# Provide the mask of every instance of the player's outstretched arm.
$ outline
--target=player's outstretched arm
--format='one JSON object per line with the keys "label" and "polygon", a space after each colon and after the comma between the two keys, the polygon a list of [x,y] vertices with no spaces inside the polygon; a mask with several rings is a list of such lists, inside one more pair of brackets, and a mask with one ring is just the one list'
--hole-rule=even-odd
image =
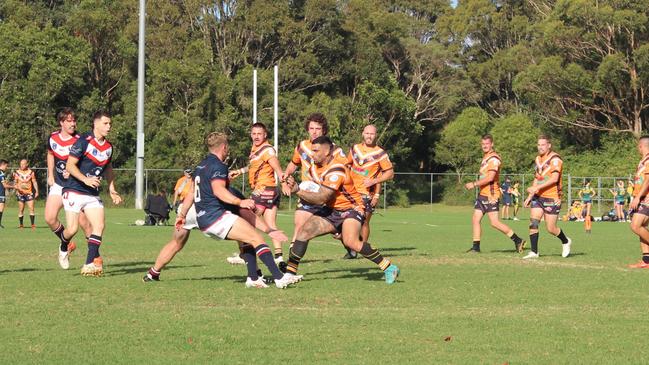
{"label": "player's outstretched arm", "polygon": [[249,165],[242,168],[234,170],[231,170],[228,174],[228,178],[231,180],[235,179],[241,175],[249,171]]}
{"label": "player's outstretched arm", "polygon": [[288,184],[286,180],[290,176],[296,171],[297,167],[296,163],[295,165],[292,161],[290,162],[289,162],[282,176],[282,193],[287,196],[291,196],[291,188]]}
{"label": "player's outstretched arm", "polygon": [[368,178],[364,179],[364,185],[369,188],[377,184],[381,184],[382,183],[391,180],[394,176],[394,172],[393,168],[388,170],[384,170],[377,178]]}
{"label": "player's outstretched arm", "polygon": [[226,184],[226,180],[222,179],[214,179],[211,181],[211,185],[213,193],[218,199],[225,203],[253,210],[255,209],[255,204],[253,200],[249,199],[240,199],[234,195],[227,189]]}
{"label": "player's outstretched arm", "polygon": [[321,205],[325,204],[334,198],[335,194],[334,190],[328,187],[321,185],[319,191],[313,192],[303,190],[299,190],[296,192],[298,197],[307,202],[311,204],[317,205]]}
{"label": "player's outstretched arm", "polygon": [[269,164],[273,169],[275,173],[280,181],[284,180],[284,174],[279,161],[277,157],[273,155],[268,161]]}

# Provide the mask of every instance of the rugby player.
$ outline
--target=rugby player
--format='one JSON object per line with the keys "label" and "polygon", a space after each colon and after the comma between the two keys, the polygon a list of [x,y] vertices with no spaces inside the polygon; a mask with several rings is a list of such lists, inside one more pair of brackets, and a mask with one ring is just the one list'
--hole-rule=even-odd
{"label": "rugby player", "polygon": [[[255,212],[264,219],[266,225],[273,230],[277,230],[276,220],[280,197],[280,194],[278,190],[275,175],[281,180],[283,179],[283,172],[275,150],[268,142],[268,134],[267,127],[262,123],[259,122],[252,125],[250,135],[253,144],[250,152],[248,165],[244,168],[232,171],[228,174],[231,180],[248,171],[249,183],[252,190],[251,199],[255,202],[256,208]],[[274,255],[276,263],[283,263],[283,256],[282,243],[272,238],[274,249]]]}
{"label": "rugby player", "polygon": [[584,219],[585,225],[585,229],[586,233],[591,233],[592,222],[591,217],[591,211],[592,203],[593,199],[596,194],[595,190],[590,187],[591,181],[586,180],[583,187],[578,191],[578,195],[584,204],[584,208],[586,215]]}
{"label": "rugby player", "polygon": [[524,207],[531,207],[529,232],[530,234],[531,250],[523,259],[534,259],[539,257],[538,245],[539,233],[539,225],[542,218],[544,218],[546,227],[549,233],[559,238],[562,244],[562,257],[567,258],[570,254],[572,242],[557,225],[561,204],[562,174],[563,162],[560,156],[552,150],[551,140],[548,136],[542,135],[538,138],[537,145],[538,155],[535,160],[535,178],[532,186],[527,189],[528,195],[524,202]]}
{"label": "rugby player", "polygon": [[647,196],[649,192],[649,136],[643,136],[639,139],[637,147],[639,153],[642,157],[637,167],[634,179],[634,190],[632,194],[633,197],[629,206],[631,217],[631,230],[639,237],[642,256],[640,262],[627,266],[630,268],[638,268],[645,269],[649,268],[649,231],[647,227],[649,223],[649,199]]}
{"label": "rugby player", "polygon": [[24,225],[23,223],[25,203],[27,204],[29,211],[31,226],[32,230],[35,230],[34,199],[37,199],[39,195],[38,186],[34,172],[28,167],[28,162],[25,158],[20,161],[19,169],[13,173],[15,187],[18,203],[18,210],[19,228],[23,229]]}
{"label": "rugby player", "polygon": [[359,253],[379,266],[384,272],[386,283],[391,284],[395,282],[399,274],[399,268],[388,259],[384,258],[379,251],[360,239],[361,228],[364,220],[364,208],[361,195],[355,190],[345,158],[340,158],[333,155],[334,146],[331,140],[324,135],[313,140],[311,147],[313,165],[310,171],[310,181],[297,185],[293,177],[287,178],[287,184],[293,193],[297,193],[298,197],[307,203],[315,205],[326,205],[326,208],[318,210],[315,214],[311,215],[298,233],[296,240],[290,251],[287,273],[297,275],[298,268],[300,261],[305,255],[309,240],[328,233],[340,233],[344,245]]}
{"label": "rugby player", "polygon": [[[370,221],[375,208],[379,201],[380,195],[381,183],[391,180],[394,176],[393,166],[386,151],[376,144],[377,138],[377,128],[371,124],[364,127],[362,134],[363,142],[353,146],[347,156],[347,162],[350,166],[351,176],[355,189],[361,194],[365,212],[365,218],[361,230],[361,238],[363,242],[368,242],[370,233]],[[356,258],[356,252],[348,248],[348,253],[344,258]]]}
{"label": "rugby player", "polygon": [[[63,108],[57,115],[57,120],[60,126],[59,130],[52,133],[48,139],[47,150],[47,166],[48,170],[47,183],[49,187],[49,191],[45,206],[44,217],[46,222],[54,234],[60,240],[58,259],[61,268],[65,269],[69,269],[69,255],[76,247],[75,242],[68,242],[63,239],[64,225],[58,220],[58,214],[63,207],[62,196],[62,188],[69,175],[66,169],[66,163],[69,155],[70,147],[78,140],[79,136],[76,132],[76,117],[74,111],[70,108]],[[79,223],[88,238],[91,233],[90,227],[83,212],[79,216]]]}
{"label": "rugby player", "polygon": [[478,180],[465,184],[466,190],[471,190],[475,188],[479,188],[479,194],[474,205],[474,211],[472,220],[473,234],[473,246],[466,252],[473,253],[479,253],[481,241],[481,221],[485,214],[489,219],[491,226],[495,229],[503,233],[513,241],[516,252],[520,253],[524,251],[525,242],[509,227],[500,221],[498,217],[499,207],[499,200],[501,195],[501,191],[499,181],[501,165],[501,158],[495,151],[493,145],[493,137],[488,134],[481,137],[481,148],[484,154],[480,165],[479,176]]}
{"label": "rugby player", "polygon": [[624,184],[624,180],[617,180],[616,187],[613,189],[608,189],[614,197],[614,204],[617,218],[618,222],[625,222],[624,208],[627,196],[626,197],[627,193]]}
{"label": "rugby player", "polygon": [[185,168],[183,171],[183,176],[178,179],[175,185],[174,190],[174,195],[172,205],[176,212],[179,205],[184,199],[187,194],[188,194],[192,179],[192,168]]}
{"label": "rugby player", "polygon": [[0,158],[0,228],[5,228],[2,224],[2,217],[6,200],[6,190],[13,188],[13,185],[7,181],[5,173],[8,166],[8,161]]}
{"label": "rugby player", "polygon": [[81,136],[70,148],[66,168],[70,176],[64,183],[62,196],[64,208],[66,215],[66,226],[61,237],[63,244],[70,242],[78,230],[80,214],[83,210],[91,228],[90,234],[87,240],[88,250],[86,261],[81,270],[82,276],[103,276],[103,262],[99,250],[102,240],[105,222],[104,209],[103,203],[99,196],[99,189],[102,179],[106,179],[110,196],[114,204],[120,204],[122,199],[115,189],[114,176],[111,161],[113,154],[113,146],[106,138],[111,129],[112,123],[110,114],[104,111],[98,111],[93,116],[93,130]]}
{"label": "rugby player", "polygon": [[278,288],[283,288],[302,279],[297,276],[283,274],[276,265],[270,249],[265,243],[262,237],[254,227],[244,219],[226,209],[226,205],[231,205],[246,209],[255,210],[255,202],[250,199],[241,199],[232,194],[228,189],[228,168],[223,162],[229,152],[227,136],[222,133],[211,133],[205,138],[209,153],[195,168],[193,190],[192,194],[187,196],[177,216],[177,225],[186,225],[190,207],[195,204],[196,218],[196,224],[201,231],[209,237],[239,241],[248,243],[252,249],[248,251],[250,255],[256,255],[268,268]]}

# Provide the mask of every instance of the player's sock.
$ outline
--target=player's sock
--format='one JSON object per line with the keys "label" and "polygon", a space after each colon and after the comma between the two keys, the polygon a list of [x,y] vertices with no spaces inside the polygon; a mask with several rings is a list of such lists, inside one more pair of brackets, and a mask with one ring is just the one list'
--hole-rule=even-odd
{"label": "player's sock", "polygon": [[293,244],[289,252],[289,258],[287,267],[287,271],[296,275],[300,261],[306,252],[308,246],[308,242],[296,240]]}
{"label": "player's sock", "polygon": [[368,242],[364,242],[359,253],[369,260],[376,264],[384,271],[390,266],[391,262],[389,259],[384,258],[378,250],[373,248]]}
{"label": "player's sock", "polygon": [[62,232],[60,238],[60,251],[65,252],[67,252],[69,248],[68,249],[69,242],[70,244],[70,239],[65,238],[65,237]]}
{"label": "player's sock", "polygon": [[24,223],[23,224],[24,220],[24,216],[20,216],[18,217],[19,219],[19,225],[22,227]]}
{"label": "player's sock", "polygon": [[29,218],[30,216],[30,221],[32,226],[36,225],[35,224],[35,215],[30,215]]}
{"label": "player's sock", "polygon": [[565,235],[563,231],[563,230],[560,229],[560,233],[557,235],[557,239],[558,238],[561,240],[562,244],[566,244],[568,243],[568,239]]}
{"label": "player's sock", "polygon": [[530,235],[531,251],[538,254],[538,243],[539,233],[537,232],[535,233],[531,233]]}
{"label": "player's sock", "polygon": [[99,248],[101,244],[101,236],[93,235],[91,235],[88,239],[88,256],[87,254],[86,264],[88,264],[92,263],[94,259],[100,256],[99,252]]}
{"label": "player's sock", "polygon": [[278,280],[282,278],[284,274],[280,271],[275,262],[273,256],[269,247],[264,243],[256,247],[256,254],[259,258],[268,268],[272,275],[274,279]]}
{"label": "player's sock", "polygon": [[274,250],[274,256],[275,258],[279,258],[283,256],[282,247],[275,247]]}
{"label": "player's sock", "polygon": [[512,231],[508,234],[507,234],[510,239],[517,245],[521,243],[522,241],[522,239],[518,236],[517,235],[514,231]]}
{"label": "player's sock", "polygon": [[154,267],[151,267],[148,271],[148,275],[151,279],[158,280],[159,280],[159,278],[161,271],[156,270]]}
{"label": "player's sock", "polygon": [[472,250],[475,251],[480,251],[480,240],[474,240],[472,244]]}
{"label": "player's sock", "polygon": [[56,237],[57,236],[61,242],[64,238],[63,234],[64,228],[64,227],[60,222],[58,226],[58,227],[52,231]]}
{"label": "player's sock", "polygon": [[1,210],[0,212],[0,226],[2,222],[2,220],[3,213]]}
{"label": "player's sock", "polygon": [[241,251],[240,256],[246,263],[248,275],[251,279],[251,280],[255,281],[259,278],[257,267],[255,252],[254,248],[250,245],[247,244],[240,248]]}

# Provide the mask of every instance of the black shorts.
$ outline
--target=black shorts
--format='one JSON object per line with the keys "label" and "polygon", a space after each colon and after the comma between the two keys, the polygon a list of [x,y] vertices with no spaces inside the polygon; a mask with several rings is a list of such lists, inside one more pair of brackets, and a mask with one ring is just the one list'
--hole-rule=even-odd
{"label": "black shorts", "polygon": [[332,224],[337,232],[340,233],[342,232],[342,228],[343,222],[347,219],[353,219],[357,221],[362,225],[364,222],[364,213],[361,212],[354,209],[343,210],[343,211],[327,208],[328,209],[323,209],[314,215],[320,216]]}
{"label": "black shorts", "polygon": [[372,199],[372,196],[370,195],[364,195],[363,194],[362,199],[364,205],[365,213],[373,213],[375,209],[372,205],[371,203]]}
{"label": "black shorts", "polygon": [[34,198],[33,194],[16,194],[17,196],[17,200],[20,202],[26,202],[34,200]]}
{"label": "black shorts", "polygon": [[5,203],[6,201],[6,197],[4,196],[0,196],[0,203]]}
{"label": "black shorts", "polygon": [[330,208],[325,207],[327,206],[317,205],[311,205],[305,202],[301,199],[298,202],[296,210],[308,212],[312,214],[316,214],[321,213],[321,214],[328,213]]}
{"label": "black shorts", "polygon": [[649,204],[640,203],[637,209],[633,210],[630,211],[630,215],[639,214],[649,217]]}
{"label": "black shorts", "polygon": [[475,202],[474,207],[475,210],[479,210],[484,214],[486,214],[492,212],[498,212],[499,210],[499,201],[497,200],[494,202],[489,202],[489,201],[488,197],[483,195],[479,195]]}
{"label": "black shorts", "polygon": [[531,208],[543,208],[544,214],[555,215],[560,215],[561,202],[559,200],[558,204],[554,199],[550,198],[545,198],[534,196],[531,201]]}
{"label": "black shorts", "polygon": [[255,191],[251,194],[251,198],[255,203],[257,207],[263,210],[267,209],[271,209],[279,206],[280,196],[279,191],[274,187],[266,187],[262,192]]}

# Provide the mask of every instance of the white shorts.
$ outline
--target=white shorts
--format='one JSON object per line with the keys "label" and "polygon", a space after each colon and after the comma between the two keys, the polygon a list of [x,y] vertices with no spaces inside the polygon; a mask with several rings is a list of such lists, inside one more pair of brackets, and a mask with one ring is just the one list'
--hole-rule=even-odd
{"label": "white shorts", "polygon": [[240,217],[228,211],[225,211],[224,214],[211,225],[201,230],[205,235],[212,238],[216,237],[225,240],[232,227],[236,221]]}
{"label": "white shorts", "polygon": [[77,193],[70,191],[68,191],[62,194],[63,200],[64,211],[69,212],[80,213],[82,210],[92,208],[104,208],[103,203],[100,197],[96,196],[88,195]]}
{"label": "white shorts", "polygon": [[59,185],[55,183],[49,188],[49,191],[48,196],[62,196],[62,186]]}
{"label": "white shorts", "polygon": [[[192,204],[185,217],[185,223],[182,227],[182,228],[190,231],[195,228],[198,228],[195,206]],[[182,203],[181,203],[178,208],[176,213],[180,212],[182,208]]]}

